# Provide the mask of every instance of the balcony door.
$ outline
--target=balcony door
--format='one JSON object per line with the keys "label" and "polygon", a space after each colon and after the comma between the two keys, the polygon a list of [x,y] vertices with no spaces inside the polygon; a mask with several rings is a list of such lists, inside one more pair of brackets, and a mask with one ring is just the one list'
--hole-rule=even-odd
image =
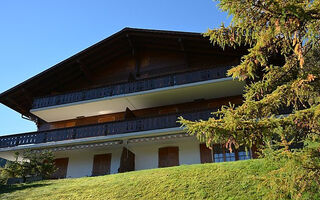
{"label": "balcony door", "polygon": [[110,174],[111,160],[111,154],[99,154],[94,156],[93,167],[92,176],[97,176]]}
{"label": "balcony door", "polygon": [[53,179],[57,179],[66,178],[67,172],[67,170],[69,158],[58,158],[60,159],[55,159],[54,162],[55,166],[57,169],[53,175],[52,176]]}
{"label": "balcony door", "polygon": [[159,148],[158,155],[158,166],[159,168],[164,167],[178,166],[179,164],[179,147],[165,147],[163,148]]}

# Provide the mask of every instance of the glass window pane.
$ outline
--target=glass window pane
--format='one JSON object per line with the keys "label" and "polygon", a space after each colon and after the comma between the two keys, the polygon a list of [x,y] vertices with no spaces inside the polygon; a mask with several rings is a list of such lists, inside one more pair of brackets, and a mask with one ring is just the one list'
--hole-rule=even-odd
{"label": "glass window pane", "polygon": [[214,152],[213,150],[214,156],[214,162],[224,162],[224,156],[222,150],[221,145],[217,144],[218,145],[214,145]]}
{"label": "glass window pane", "polygon": [[250,151],[245,151],[245,148],[244,147],[240,147],[239,151],[238,155],[239,153],[239,160],[247,160],[251,159],[251,155]]}
{"label": "glass window pane", "polygon": [[226,154],[225,152],[226,157],[226,161],[235,161],[235,153],[234,152],[230,153],[229,150],[226,150]]}

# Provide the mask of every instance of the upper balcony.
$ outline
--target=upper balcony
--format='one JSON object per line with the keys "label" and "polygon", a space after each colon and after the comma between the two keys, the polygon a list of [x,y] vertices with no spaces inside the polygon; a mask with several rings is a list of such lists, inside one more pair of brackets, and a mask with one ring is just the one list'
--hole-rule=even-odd
{"label": "upper balcony", "polygon": [[48,122],[60,121],[64,120],[73,119],[80,117],[87,117],[125,111],[126,107],[132,110],[190,102],[199,99],[210,99],[228,96],[235,96],[243,93],[244,83],[238,81],[226,76],[226,72],[231,67],[218,67],[209,69],[169,75],[154,78],[139,80],[131,82],[91,89],[38,98],[34,100],[32,108],[30,112],[35,115]]}
{"label": "upper balcony", "polygon": [[180,132],[184,132],[177,121],[178,116],[182,116],[186,119],[193,120],[206,120],[210,117],[210,113],[217,110],[215,108],[210,110],[205,110],[172,114],[159,116],[141,118],[96,124],[66,128],[41,131],[26,133],[4,136],[0,136],[0,151],[10,151],[28,148],[37,148],[53,146],[51,147],[77,144],[84,144],[109,141],[117,141],[125,139],[144,137],[167,134],[172,134]]}

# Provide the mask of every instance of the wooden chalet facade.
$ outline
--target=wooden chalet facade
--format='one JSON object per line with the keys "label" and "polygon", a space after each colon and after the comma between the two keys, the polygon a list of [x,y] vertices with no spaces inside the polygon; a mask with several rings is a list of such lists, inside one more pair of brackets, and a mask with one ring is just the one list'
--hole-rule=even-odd
{"label": "wooden chalet facade", "polygon": [[32,148],[36,152],[45,149],[53,150],[56,160],[56,164],[59,169],[53,176],[55,178],[93,176],[137,170],[186,164],[232,161],[252,158],[243,148],[231,153],[220,145],[215,145],[212,150],[201,144],[193,137],[186,134],[177,122],[177,117],[182,116],[190,120],[208,119],[211,112],[228,103],[241,104],[244,83],[225,76],[230,67],[239,63],[241,55],[246,52],[246,48],[230,48],[222,49],[213,45],[199,33],[177,32],[126,28],[117,33],[54,66],[5,92],[0,95],[0,102],[20,113],[23,117],[36,123],[39,131],[28,133],[14,134],[0,137],[0,158],[13,159],[14,152]]}

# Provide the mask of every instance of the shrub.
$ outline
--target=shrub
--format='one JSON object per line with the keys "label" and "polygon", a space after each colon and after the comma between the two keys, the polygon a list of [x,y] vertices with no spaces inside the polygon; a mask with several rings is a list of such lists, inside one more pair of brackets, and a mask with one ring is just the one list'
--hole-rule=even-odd
{"label": "shrub", "polygon": [[27,176],[40,176],[45,179],[49,178],[55,171],[56,169],[54,163],[54,157],[51,151],[43,151],[35,153],[36,152],[32,151],[29,150],[22,153],[21,160],[19,160],[19,155],[20,155],[17,151],[15,154],[15,160],[13,161],[8,161],[4,168],[3,168],[1,173],[4,180],[8,178],[23,178],[25,182]]}

